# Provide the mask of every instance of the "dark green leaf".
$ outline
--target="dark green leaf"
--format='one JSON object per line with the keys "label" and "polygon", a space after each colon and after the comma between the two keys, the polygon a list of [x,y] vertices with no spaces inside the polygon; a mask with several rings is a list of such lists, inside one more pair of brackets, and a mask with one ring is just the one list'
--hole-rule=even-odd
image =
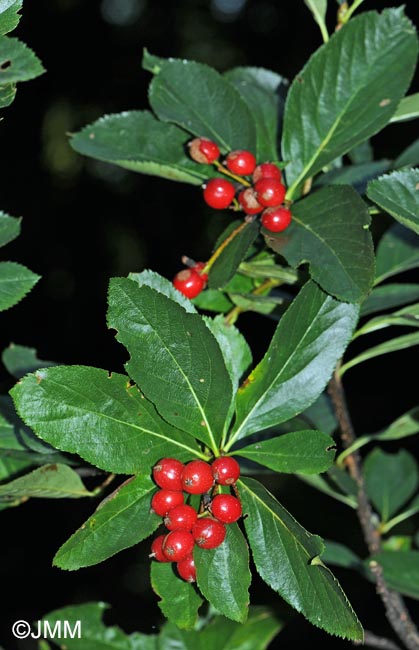
{"label": "dark green leaf", "polygon": [[419,551],[385,551],[371,557],[365,561],[366,568],[369,569],[372,562],[378,563],[382,568],[385,581],[392,590],[412,598],[419,599]]}
{"label": "dark green leaf", "polygon": [[16,85],[11,83],[7,84],[0,84],[0,108],[4,108],[10,105],[14,100],[16,93]]}
{"label": "dark green leaf", "polygon": [[315,187],[320,186],[336,184],[340,185],[345,184],[351,185],[361,194],[365,193],[368,182],[382,174],[390,168],[390,160],[380,160],[371,162],[349,165],[332,170],[318,177],[315,183]]}
{"label": "dark green leaf", "polygon": [[371,440],[378,440],[383,441],[392,440],[396,440],[411,436],[419,432],[419,406],[405,413],[394,421],[391,425],[382,431],[371,436],[370,437]]}
{"label": "dark green leaf", "polygon": [[348,157],[353,164],[369,163],[374,161],[374,151],[372,146],[370,140],[365,140],[354,148],[348,152]]}
{"label": "dark green leaf", "polygon": [[19,236],[21,228],[21,218],[12,217],[1,211],[0,212],[0,246],[3,246],[12,241]]}
{"label": "dark green leaf", "polygon": [[232,397],[232,387],[219,346],[200,315],[186,312],[180,305],[148,286],[140,286],[130,279],[114,278],[110,283],[108,325],[117,330],[117,338],[129,351],[131,358],[126,367],[130,375],[167,421],[201,440],[215,450],[223,432]]}
{"label": "dark green leaf", "polygon": [[389,314],[385,314],[372,318],[356,331],[353,338],[373,332],[391,326],[419,327],[419,303],[417,303],[403,308]]}
{"label": "dark green leaf", "polygon": [[393,224],[386,232],[381,239],[377,248],[376,267],[376,285],[385,279],[399,273],[419,267],[419,240],[416,234],[400,224]]}
{"label": "dark green leaf", "polygon": [[23,0],[2,0],[0,3],[0,35],[3,35],[12,31],[16,28],[19,23],[21,17],[19,13],[18,13],[22,7]]}
{"label": "dark green leaf", "polygon": [[267,245],[280,254],[294,267],[309,262],[311,276],[325,291],[342,300],[350,302],[358,302],[365,298],[372,286],[374,278],[374,256],[372,239],[368,228],[370,221],[367,207],[355,190],[347,186],[335,186],[325,188],[307,197],[293,207],[293,221],[286,231],[278,235],[274,235],[264,232]]}
{"label": "dark green leaf", "polygon": [[328,564],[345,568],[358,570],[363,569],[362,560],[349,548],[340,543],[333,541],[325,540],[325,549],[321,559]]}
{"label": "dark green leaf", "polygon": [[223,354],[226,367],[231,379],[233,387],[235,393],[243,376],[252,364],[252,352],[245,338],[235,326],[226,324],[223,316],[220,315],[212,319],[205,317],[205,321],[216,339]]}
{"label": "dark green leaf", "polygon": [[399,168],[407,166],[419,166],[419,138],[408,147],[402,152],[394,162],[394,168]]}
{"label": "dark green leaf", "polygon": [[273,256],[271,258],[267,257],[260,260],[256,259],[249,261],[242,262],[239,268],[240,272],[252,278],[262,279],[271,278],[292,285],[297,283],[298,279],[298,273],[289,267],[285,267],[275,263]]}
{"label": "dark green leaf", "polygon": [[419,332],[414,332],[414,333],[401,336],[389,340],[370,348],[351,359],[340,367],[340,373],[341,377],[349,369],[361,363],[382,355],[410,348],[415,345],[419,345]]}
{"label": "dark green leaf", "polygon": [[227,533],[224,542],[215,549],[207,550],[195,545],[194,556],[197,573],[197,582],[200,590],[204,596],[215,608],[219,612],[228,618],[241,623],[245,622],[248,614],[249,598],[248,590],[251,580],[251,575],[249,569],[249,561],[248,546],[238,525],[234,523],[227,526]]}
{"label": "dark green leaf", "polygon": [[400,171],[395,171],[369,183],[367,193],[368,197],[381,208],[390,214],[398,221],[419,235],[419,169],[407,169]]}
{"label": "dark green leaf", "polygon": [[74,570],[99,563],[123,550],[136,544],[153,533],[161,523],[161,518],[150,511],[150,503],[152,495],[156,487],[148,476],[138,476],[128,480],[102,501],[94,513],[61,547],[55,555],[53,563],[61,569]]}
{"label": "dark green leaf", "polygon": [[[298,191],[303,181],[312,176],[332,161],[382,129],[390,120],[409,85],[417,59],[417,39],[415,29],[400,8],[386,9],[381,13],[367,12],[351,20],[311,57],[306,65],[293,81],[286,101],[282,149],[283,159],[291,161],[286,170],[290,198]],[[386,74],[390,68],[393,74]]]}
{"label": "dark green leaf", "polygon": [[152,465],[163,456],[174,456],[182,460],[201,455],[191,437],[177,430],[162,420],[151,403],[144,398],[136,386],[132,386],[126,376],[94,368],[78,366],[68,367],[63,366],[41,370],[24,378],[11,391],[19,414],[26,423],[33,428],[37,435],[57,448],[72,453],[76,453],[89,462],[107,471],[118,473],[149,473]]}
{"label": "dark green leaf", "polygon": [[153,561],[151,563],[151,584],[154,591],[161,599],[159,602],[159,607],[166,618],[180,628],[185,629],[190,629],[194,627],[197,621],[198,614],[198,610],[203,601],[193,585],[181,579],[176,573],[172,563],[164,563]]}
{"label": "dark green leaf", "polygon": [[229,296],[233,303],[243,311],[252,311],[264,314],[270,314],[280,306],[288,305],[290,302],[280,295],[274,295],[271,293],[265,296],[250,294],[243,295],[241,294],[229,293]]}
{"label": "dark green leaf", "polygon": [[0,498],[32,497],[47,498],[78,498],[93,495],[84,486],[79,476],[70,467],[60,464],[50,464],[39,468],[29,473],[6,484],[0,485]]}
{"label": "dark green leaf", "polygon": [[[384,534],[388,533],[394,527],[405,520],[419,513],[419,495],[417,495],[410,503],[406,505],[400,513],[388,521],[386,524],[381,526],[381,532]],[[387,545],[382,547],[385,550],[399,550],[401,544],[402,550],[406,550],[406,546],[411,541],[411,537],[404,537],[400,538],[396,536],[392,538],[387,539]],[[407,549],[408,551],[411,546],[411,542]],[[391,542],[393,539],[393,545]]]}
{"label": "dark green leaf", "polygon": [[248,478],[239,482],[239,486],[245,517],[244,522],[256,567],[263,580],[292,606],[312,623],[332,634],[353,640],[362,640],[363,636],[362,628],[338,582],[328,568],[324,566],[319,558],[325,548],[320,537],[312,535],[305,530],[260,483]]}
{"label": "dark green leaf", "polygon": [[117,165],[124,168],[141,173],[154,175],[173,180],[199,185],[215,173],[210,165],[199,165],[188,156],[185,149],[188,138],[184,131],[173,125],[160,122],[148,111],[132,111],[105,116],[73,135],[70,141],[72,147],[81,154]]}
{"label": "dark green leaf", "polygon": [[[375,287],[361,307],[361,316],[366,316],[378,312],[401,306],[408,303],[419,300],[419,284],[403,284],[393,283]],[[419,255],[418,260],[419,263]]]}
{"label": "dark green leaf", "polygon": [[213,289],[207,289],[199,294],[193,301],[193,304],[200,309],[224,313],[228,312],[233,307],[233,303],[229,299],[222,291]]}
{"label": "dark green leaf", "polygon": [[16,304],[30,291],[40,278],[40,276],[34,273],[22,265],[14,262],[0,262],[0,311],[8,309]]}
{"label": "dark green leaf", "polygon": [[391,122],[399,122],[411,120],[419,117],[419,93],[416,93],[405,97],[401,100],[397,109],[395,113],[392,117]]}
{"label": "dark green leaf", "polygon": [[233,440],[237,440],[245,436],[288,420],[309,407],[323,390],[337,362],[347,345],[358,316],[358,306],[339,302],[324,293],[313,283],[309,282],[303,288],[281,319],[264,358],[249,376],[245,386],[240,389],[237,398],[237,420]]}
{"label": "dark green leaf", "polygon": [[298,474],[297,477],[305,483],[317,490],[354,509],[358,508],[357,507],[357,501],[352,497],[350,497],[338,491],[328,482],[320,475],[308,475]]}
{"label": "dark green leaf", "polygon": [[42,368],[50,367],[58,365],[57,363],[42,360],[38,358],[36,349],[11,343],[2,353],[2,361],[9,373],[18,379],[22,378],[26,374]]}
{"label": "dark green leaf", "polygon": [[[28,469],[34,465],[30,460],[16,458],[12,455],[14,450],[9,451],[9,450],[0,449],[0,482],[13,479],[15,474],[20,473],[24,470]],[[17,497],[10,497],[15,501]],[[0,498],[0,508],[2,503]]]}
{"label": "dark green leaf", "polygon": [[29,80],[41,75],[44,71],[42,64],[30,48],[17,39],[4,36],[0,36],[0,85]]}
{"label": "dark green leaf", "polygon": [[248,149],[255,152],[256,146],[255,126],[250,111],[238,92],[224,77],[208,66],[192,61],[169,60],[163,63],[157,75],[152,80],[149,91],[150,104],[158,117],[165,122],[173,122],[194,135],[207,137],[217,142],[224,152],[236,149]]}
{"label": "dark green leaf", "polygon": [[248,458],[277,472],[292,473],[314,474],[326,471],[333,463],[335,452],[334,442],[331,437],[319,431],[311,430],[304,430],[288,433],[241,448],[234,453],[238,455]]}
{"label": "dark green leaf", "polygon": [[335,413],[328,396],[325,392],[320,394],[316,401],[301,415],[312,424],[316,428],[329,435],[335,431],[338,425]]}
{"label": "dark green leaf", "polygon": [[236,234],[234,238],[230,232],[231,241],[226,246],[213,265],[209,274],[209,287],[215,289],[224,287],[232,278],[238,269],[240,263],[244,260],[249,249],[258,235],[259,231],[259,225],[257,221],[247,223],[242,222],[237,227]]}

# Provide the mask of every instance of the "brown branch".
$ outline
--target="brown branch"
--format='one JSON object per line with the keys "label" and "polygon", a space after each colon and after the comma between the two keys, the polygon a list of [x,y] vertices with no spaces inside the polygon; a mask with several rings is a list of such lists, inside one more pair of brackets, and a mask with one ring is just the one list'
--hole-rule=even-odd
{"label": "brown branch", "polygon": [[378,648],[384,650],[401,650],[400,647],[391,640],[383,637],[378,636],[373,633],[369,631],[365,631],[364,636],[364,642],[358,641],[354,641],[353,645],[357,646],[364,645],[370,647]]}
{"label": "brown branch", "polygon": [[[419,633],[407,610],[402,597],[396,592],[390,590],[384,578],[382,568],[377,562],[370,562],[370,568],[376,582],[376,589],[385,607],[387,619],[408,650],[419,650]],[[357,512],[363,534],[370,554],[373,555],[381,551],[381,540],[379,532],[373,523],[373,511],[366,492],[363,474],[362,460],[358,451],[353,451],[345,460],[348,470],[358,487],[358,503]],[[339,373],[338,367],[329,383],[328,391],[332,401],[339,424],[341,435],[341,439],[345,449],[352,445],[357,440],[348,409],[344,390]]]}

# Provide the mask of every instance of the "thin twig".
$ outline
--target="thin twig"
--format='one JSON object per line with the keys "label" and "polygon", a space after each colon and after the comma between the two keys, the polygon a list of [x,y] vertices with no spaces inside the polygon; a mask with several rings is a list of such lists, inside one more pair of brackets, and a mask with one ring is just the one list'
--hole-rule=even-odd
{"label": "thin twig", "polygon": [[352,645],[357,646],[364,645],[369,647],[378,648],[382,650],[401,650],[400,647],[391,640],[383,637],[378,636],[373,633],[369,631],[364,631],[364,642],[358,641],[354,641]]}

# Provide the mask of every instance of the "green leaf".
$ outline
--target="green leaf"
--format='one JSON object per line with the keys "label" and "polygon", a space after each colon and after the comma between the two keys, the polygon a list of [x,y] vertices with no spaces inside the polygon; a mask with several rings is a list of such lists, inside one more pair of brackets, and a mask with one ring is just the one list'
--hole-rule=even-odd
{"label": "green leaf", "polygon": [[40,61],[30,48],[20,41],[18,39],[4,36],[0,36],[0,85],[13,83],[30,80],[42,74],[44,69]]}
{"label": "green leaf", "polygon": [[174,287],[172,282],[155,272],[147,269],[139,273],[129,273],[128,278],[135,281],[140,286],[146,286],[157,291],[178,304],[182,307],[189,313],[197,313],[197,312],[192,302],[176,289]]}
{"label": "green leaf", "polygon": [[257,570],[264,581],[285,600],[312,623],[332,634],[352,640],[363,640],[363,630],[357,618],[339,584],[328,568],[324,566],[319,558],[325,548],[320,537],[309,534],[261,484],[254,480],[248,478],[239,482],[240,493],[245,516],[244,523]]}
{"label": "green leaf", "polygon": [[419,139],[417,139],[400,154],[394,162],[394,168],[399,168],[407,166],[419,166]]}
{"label": "green leaf", "polygon": [[382,431],[369,437],[374,440],[386,441],[391,440],[396,440],[411,436],[419,432],[419,407],[415,407],[398,418],[388,427]]}
{"label": "green leaf", "polygon": [[[395,526],[409,518],[419,513],[419,495],[417,495],[410,503],[405,506],[404,510],[381,526],[381,530],[382,534],[386,534]],[[404,544],[406,543],[406,538],[402,537],[401,541],[398,537],[392,538],[387,539],[387,546],[382,545],[384,550],[399,550],[397,547],[391,546],[391,539],[393,539],[394,546],[399,543]],[[407,542],[408,543],[410,543],[409,550],[411,546],[411,537],[407,537]],[[398,538],[400,542],[397,542]]]}
{"label": "green leaf", "polygon": [[369,163],[374,161],[374,151],[370,140],[365,140],[354,148],[348,152],[348,157],[352,164]]}
{"label": "green leaf", "polygon": [[63,544],[54,557],[53,564],[61,569],[76,570],[80,568],[97,564],[127,548],[131,547],[152,534],[161,523],[161,518],[150,511],[150,501],[156,486],[148,476],[138,476],[129,479],[103,500],[90,518]]}
{"label": "green leaf", "polygon": [[[381,13],[367,12],[351,20],[332,36],[329,41],[315,52],[293,82],[288,95],[285,110],[282,149],[283,159],[290,162],[286,170],[287,182],[290,187],[288,193],[289,199],[299,190],[303,181],[320,171],[323,167],[382,129],[388,123],[410,83],[417,58],[417,37],[413,25],[400,8],[386,9]],[[390,68],[393,74],[386,74]]]}
{"label": "green leaf", "polygon": [[70,144],[75,151],[87,156],[114,164],[136,172],[158,176],[171,180],[200,185],[215,173],[211,166],[197,164],[185,152],[185,146],[189,139],[185,132],[173,125],[163,123],[158,120],[148,111],[131,111],[118,114],[104,116],[71,137]]}
{"label": "green leaf", "polygon": [[398,221],[419,235],[419,169],[407,169],[400,171],[395,171],[369,183],[367,193],[368,197],[381,208],[390,214]]}
{"label": "green leaf", "polygon": [[419,332],[414,332],[414,333],[401,336],[389,340],[370,348],[351,359],[340,367],[340,376],[343,376],[344,373],[351,368],[361,363],[382,355],[410,348],[415,345],[419,345]]}
{"label": "green leaf", "polygon": [[65,620],[72,631],[80,620],[80,638],[74,633],[74,638],[68,633],[65,639],[65,648],[71,650],[157,650],[157,636],[135,633],[128,635],[117,627],[106,627],[102,620],[103,614],[109,606],[102,602],[93,602],[80,605],[75,605],[55,610],[43,617],[43,621],[48,621],[52,630],[57,622],[61,622],[62,627]]}
{"label": "green leaf", "polygon": [[385,551],[371,557],[365,561],[366,568],[369,569],[371,562],[376,562],[382,567],[384,578],[390,589],[409,597],[419,599],[419,551]]}
{"label": "green leaf", "polygon": [[337,419],[329,397],[324,391],[312,405],[305,410],[302,416],[312,424],[312,426],[322,431],[322,432],[330,435],[337,429],[338,425]]}
{"label": "green leaf", "polygon": [[378,312],[386,310],[419,300],[419,284],[405,284],[393,283],[375,287],[361,307],[361,316],[366,316]]}
{"label": "green leaf", "polygon": [[246,340],[239,330],[233,325],[227,325],[223,316],[220,315],[214,318],[205,318],[205,322],[218,342],[223,355],[226,367],[232,382],[234,392],[237,391],[240,382],[246,372],[252,364],[252,352]]}
{"label": "green leaf", "polygon": [[308,282],[303,288],[280,320],[267,352],[262,360],[250,374],[245,386],[240,389],[237,396],[237,419],[234,435],[230,443],[254,432],[262,430],[288,420],[309,407],[323,390],[332,373],[336,363],[346,348],[358,315],[358,306],[339,302],[324,293],[312,282]]}
{"label": "green leaf", "polygon": [[200,309],[224,313],[228,312],[234,305],[222,291],[213,289],[207,289],[199,294],[193,301],[193,304]]}
{"label": "green leaf", "polygon": [[321,31],[324,42],[327,42],[329,38],[325,20],[326,20],[327,4],[327,0],[304,0],[304,2],[313,14],[314,19],[319,26]]}
{"label": "green leaf", "polygon": [[350,302],[358,302],[365,298],[372,286],[374,278],[374,255],[372,239],[368,228],[370,220],[366,205],[359,196],[356,191],[348,186],[335,186],[325,188],[309,196],[293,207],[293,221],[284,233],[277,235],[265,233],[265,239],[268,246],[283,256],[294,267],[309,262],[311,276],[325,291],[342,300]]}
{"label": "green leaf", "polygon": [[303,430],[289,433],[253,444],[236,450],[235,454],[252,460],[277,472],[313,474],[324,472],[333,464],[335,449],[333,438],[319,431],[311,430]]}
{"label": "green leaf", "polygon": [[362,560],[349,548],[340,543],[333,541],[325,540],[325,549],[321,559],[328,564],[345,568],[358,570],[363,569]]}
{"label": "green leaf", "polygon": [[410,120],[415,119],[419,116],[419,93],[416,93],[402,98],[397,109],[395,113],[390,120],[392,123],[406,121]]}
{"label": "green leaf", "polygon": [[318,475],[309,475],[297,474],[296,476],[305,483],[317,490],[354,509],[358,508],[357,507],[357,501],[352,497],[345,495],[338,491],[327,482],[322,476]]}
{"label": "green leaf", "polygon": [[418,467],[413,456],[403,449],[393,454],[387,453],[376,447],[366,458],[364,468],[365,485],[368,496],[381,516],[384,523],[395,513],[413,496],[419,484],[419,472]]}
{"label": "green leaf", "polygon": [[417,303],[388,314],[381,315],[371,319],[356,331],[353,338],[373,332],[391,326],[396,326],[419,327],[419,303]]}
{"label": "green leaf", "polygon": [[16,304],[30,291],[40,278],[40,276],[34,273],[22,265],[14,262],[0,262],[0,311],[6,310]]}
{"label": "green leaf", "polygon": [[278,154],[277,148],[278,124],[282,117],[287,89],[288,81],[276,73],[263,68],[253,67],[237,67],[226,72],[223,76],[235,87],[250,110],[255,122],[257,142],[256,152],[258,160],[277,160]]}
{"label": "green leaf", "polygon": [[19,236],[21,229],[21,218],[12,217],[1,211],[0,212],[0,246],[3,246],[17,238]]}
{"label": "green leaf", "polygon": [[33,372],[39,369],[59,365],[54,362],[46,361],[38,358],[36,349],[11,343],[2,353],[2,361],[8,372],[16,378],[19,379],[28,373]]}
{"label": "green leaf", "polygon": [[381,160],[377,161],[348,165],[332,170],[324,174],[320,175],[314,183],[315,187],[330,185],[340,185],[345,184],[353,186],[359,194],[365,194],[368,182],[382,174],[388,170],[390,166],[390,160]]}
{"label": "green leaf", "polygon": [[248,590],[251,580],[251,575],[249,569],[249,559],[248,546],[238,525],[234,523],[226,527],[227,533],[224,542],[215,549],[202,549],[196,545],[194,549],[194,558],[196,567],[198,587],[204,596],[213,606],[219,612],[228,618],[241,623],[245,622],[248,614],[249,598]]}
{"label": "green leaf", "polygon": [[149,100],[153,110],[160,119],[166,122],[173,122],[185,130],[197,136],[207,137],[217,142],[224,152],[236,149],[256,150],[256,135],[254,122],[250,111],[238,92],[226,79],[209,66],[192,61],[166,60],[151,83],[149,90]]}
{"label": "green leaf", "polygon": [[16,84],[0,84],[0,109],[8,106],[14,101],[16,93]]}
{"label": "green leaf", "polygon": [[19,23],[21,17],[19,13],[18,13],[22,7],[23,0],[0,0],[0,35],[6,34],[12,31],[16,28]]}
{"label": "green leaf", "polygon": [[244,260],[249,249],[259,234],[259,225],[257,221],[251,222],[233,222],[238,226],[233,230],[238,233],[233,237],[231,232],[226,236],[225,241],[232,237],[231,241],[227,245],[216,260],[211,269],[209,275],[209,287],[215,289],[224,288],[233,277],[242,261]]}
{"label": "green leaf", "polygon": [[375,283],[378,284],[387,278],[412,269],[419,267],[419,240],[416,234],[409,229],[400,224],[396,223],[387,230],[381,239],[377,248],[376,267],[376,278]]}
{"label": "green leaf", "polygon": [[290,300],[286,300],[283,296],[270,294],[265,296],[250,294],[243,295],[241,294],[229,293],[229,296],[233,303],[243,311],[252,311],[264,314],[270,314],[280,306],[287,306]]}
{"label": "green leaf", "polygon": [[29,473],[6,484],[0,485],[0,498],[26,497],[53,498],[78,498],[93,495],[84,486],[80,478],[76,472],[67,466],[62,464],[45,465]]}
{"label": "green leaf", "polygon": [[41,370],[24,378],[11,391],[18,413],[39,437],[61,450],[78,454],[90,463],[107,471],[118,473],[149,473],[151,465],[164,456],[174,456],[182,460],[201,455],[194,441],[187,435],[177,430],[162,420],[151,403],[145,399],[136,386],[131,385],[126,376],[115,373],[111,374],[103,370],[81,366],[59,367]]}
{"label": "green leaf", "polygon": [[293,285],[298,282],[298,273],[292,269],[275,263],[273,255],[272,258],[257,260],[259,259],[253,259],[249,261],[242,262],[239,268],[240,272],[250,277],[258,279],[264,279],[269,278],[282,281],[287,284]]}
{"label": "green leaf", "polygon": [[126,365],[127,371],[144,393],[155,405],[160,414],[170,423],[194,436],[215,450],[224,429],[232,398],[232,386],[219,345],[200,315],[186,312],[180,305],[148,286],[141,286],[129,279],[115,278],[110,282],[109,299],[108,326],[117,330],[117,338],[129,351],[131,358]]}
{"label": "green leaf", "polygon": [[172,563],[166,563],[151,561],[151,584],[154,591],[161,599],[158,604],[164,616],[181,629],[190,629],[194,627],[197,621],[198,614],[198,610],[203,601],[192,584],[184,581],[176,574]]}

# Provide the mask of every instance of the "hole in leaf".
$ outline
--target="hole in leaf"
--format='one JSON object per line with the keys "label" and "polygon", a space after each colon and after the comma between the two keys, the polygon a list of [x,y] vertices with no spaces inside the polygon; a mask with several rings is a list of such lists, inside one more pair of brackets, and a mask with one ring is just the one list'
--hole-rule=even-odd
{"label": "hole in leaf", "polygon": [[2,71],[6,70],[10,67],[12,63],[11,60],[4,60],[0,65],[0,71]]}

